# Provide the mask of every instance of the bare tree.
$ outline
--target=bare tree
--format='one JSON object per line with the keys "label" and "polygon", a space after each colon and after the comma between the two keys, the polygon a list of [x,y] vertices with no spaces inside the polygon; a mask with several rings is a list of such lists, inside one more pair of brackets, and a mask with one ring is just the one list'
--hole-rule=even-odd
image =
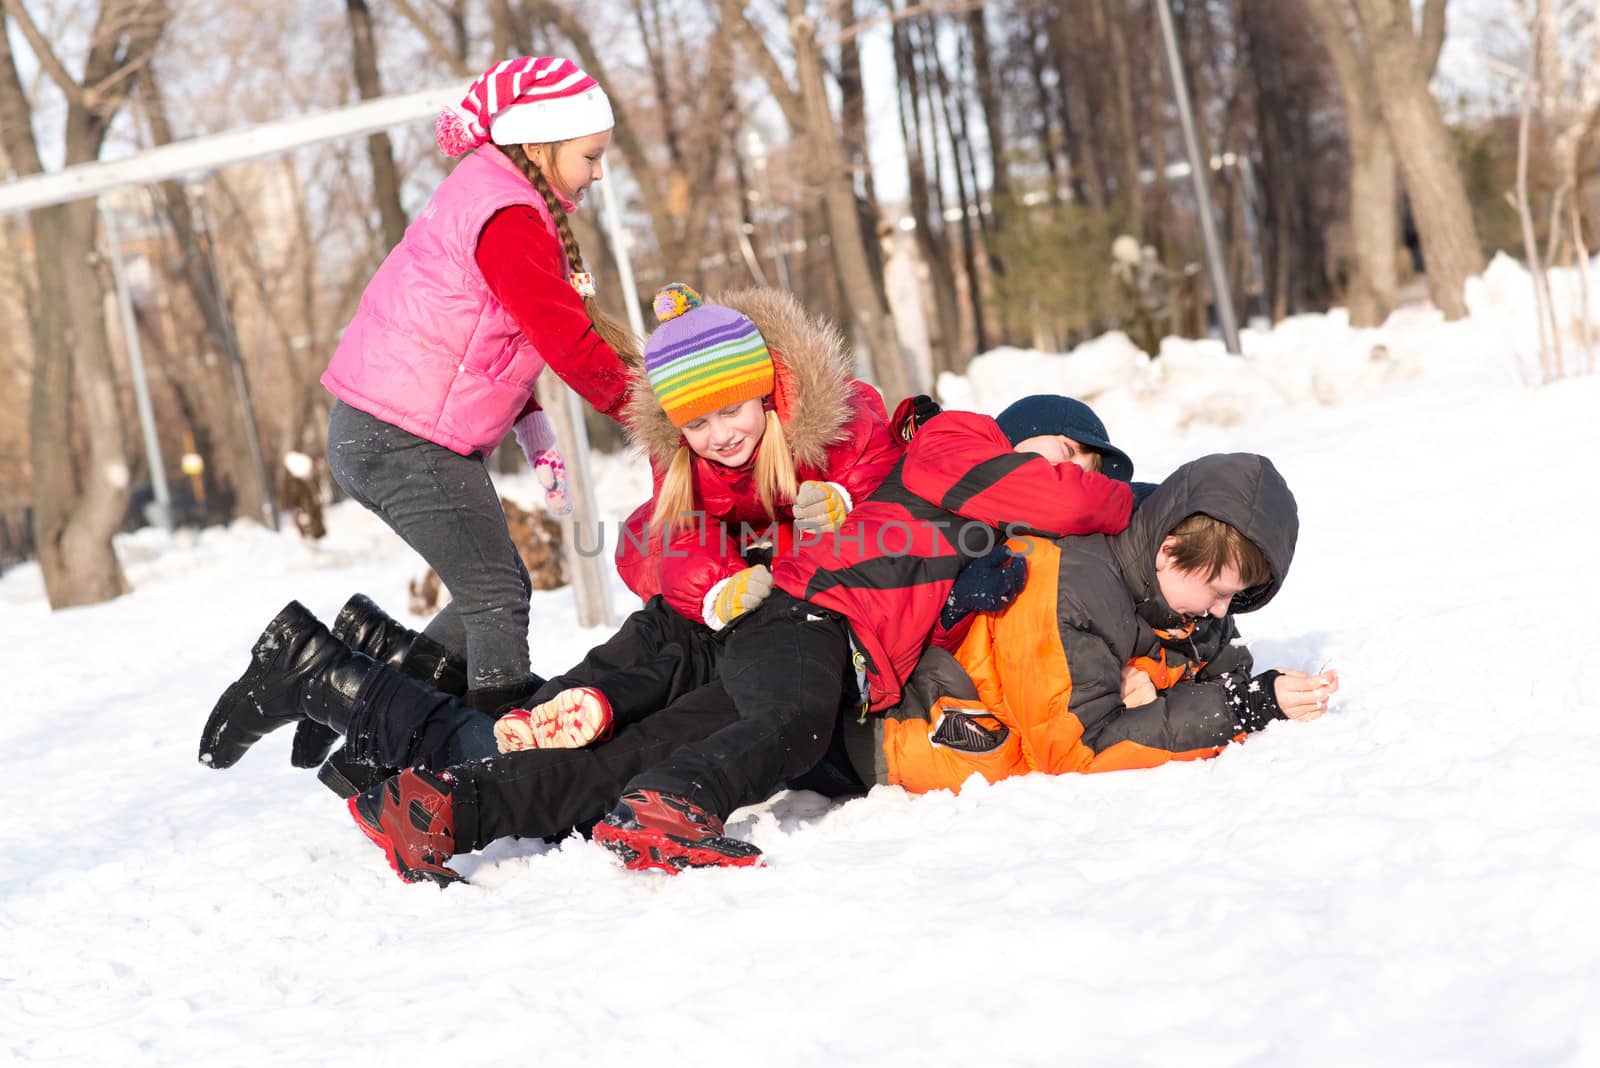
{"label": "bare tree", "polygon": [[1378,103],[1369,54],[1358,47],[1354,15],[1343,0],[1304,0],[1305,9],[1328,51],[1343,99],[1350,154],[1348,205],[1350,238],[1354,255],[1346,300],[1351,325],[1366,328],[1382,324],[1396,304],[1398,284],[1396,259],[1400,243],[1398,173],[1392,142]]}
{"label": "bare tree", "polygon": [[[216,259],[215,235],[204,231],[185,184],[172,179],[157,184],[156,190],[164,219],[176,244],[177,275],[199,315],[202,330],[194,339],[195,350],[206,355],[193,361],[185,389],[200,400],[189,408],[196,420],[189,422],[211,483],[207,499],[216,500],[217,479],[225,480],[232,490],[232,515],[254,519],[261,517],[268,487],[262,486],[255,470],[243,426],[229,355],[237,344],[225,293],[220,289],[221,268]],[[159,146],[175,141],[156,64],[148,64],[138,75],[139,105],[152,143]]]}
{"label": "bare tree", "polygon": [[[123,519],[130,492],[123,419],[103,315],[103,292],[96,264],[96,214],[92,200],[36,209],[28,214],[37,249],[49,252],[35,257],[37,307],[33,329],[35,361],[29,409],[35,539],[47,593],[53,608],[104,601],[127,592],[128,584],[110,541]],[[23,90],[8,37],[15,28],[65,99],[64,155],[67,165],[97,160],[112,119],[124,104],[133,75],[149,60],[170,15],[164,0],[102,0],[96,13],[78,79],[73,77],[19,0],[4,0],[5,19],[0,20],[0,134],[12,166],[21,175],[43,171],[33,132],[33,105]],[[87,457],[82,485],[73,477],[71,440],[75,427],[85,437]]]}
{"label": "bare tree", "polygon": [[[408,221],[400,200],[400,180],[394,157],[392,142],[387,132],[379,131],[369,135],[367,141],[374,182],[374,195],[380,215],[386,248],[394,248],[403,237]],[[352,39],[352,59],[356,83],[361,99],[374,99],[383,95],[378,72],[377,52],[371,14],[366,0],[345,0]]]}
{"label": "bare tree", "polygon": [[[1519,122],[1515,189],[1505,195],[1518,214],[1534,294],[1539,342],[1539,378],[1548,383],[1569,373],[1564,351],[1562,326],[1548,274],[1569,238],[1577,267],[1577,306],[1574,312],[1584,369],[1593,371],[1594,357],[1588,311],[1588,254],[1576,198],[1579,185],[1579,147],[1600,116],[1600,45],[1595,36],[1600,30],[1600,14],[1590,4],[1552,0],[1524,0],[1520,16],[1529,44],[1527,68],[1520,77],[1522,103]],[[1530,177],[1530,139],[1536,122],[1543,130],[1552,185],[1548,206],[1547,249],[1540,253]],[[1574,34],[1580,20],[1588,24]]]}
{"label": "bare tree", "polygon": [[1427,82],[1439,49],[1434,40],[1442,40],[1446,0],[1427,0],[1421,33],[1413,26],[1410,0],[1352,0],[1370,65],[1371,78],[1417,226],[1432,299],[1450,320],[1466,316],[1464,289],[1467,278],[1482,271],[1484,263],[1471,210],[1456,158],[1456,151]]}
{"label": "bare tree", "polygon": [[807,11],[805,0],[786,0],[787,26],[795,74],[793,83],[758,31],[744,17],[742,0],[717,0],[722,19],[741,48],[762,75],[782,111],[794,137],[804,145],[810,178],[818,189],[827,224],[834,264],[850,307],[855,331],[868,347],[878,386],[891,401],[922,390],[902,349],[889,311],[883,302],[866,249],[867,241],[877,241],[876,233],[863,233],[846,153],[828,97],[816,21]]}
{"label": "bare tree", "polygon": [[919,253],[926,264],[933,296],[935,331],[932,348],[934,372],[955,371],[962,345],[961,307],[953,265],[955,259],[944,218],[942,193],[931,179],[926,161],[929,155],[937,156],[937,146],[924,129],[924,113],[930,110],[931,92],[925,87],[922,67],[916,60],[917,51],[912,38],[915,27],[910,20],[896,19],[891,26],[900,126],[907,163],[909,207],[915,225],[914,236]]}

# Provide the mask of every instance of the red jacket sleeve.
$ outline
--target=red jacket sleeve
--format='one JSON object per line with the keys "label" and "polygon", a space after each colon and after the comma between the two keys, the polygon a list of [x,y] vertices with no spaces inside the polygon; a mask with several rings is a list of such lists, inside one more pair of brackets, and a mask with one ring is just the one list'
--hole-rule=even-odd
{"label": "red jacket sleeve", "polygon": [[667,539],[648,528],[653,502],[645,502],[624,522],[615,557],[618,571],[628,588],[644,601],[660,593],[674,610],[692,621],[703,622],[704,599],[714,585],[747,566],[739,551],[738,536],[717,523],[688,528]]}
{"label": "red jacket sleeve", "polygon": [[616,353],[597,333],[582,302],[567,280],[565,260],[559,242],[532,207],[512,206],[495,213],[480,233],[475,259],[492,294],[499,300],[543,357],[552,371],[597,410],[618,422],[628,394],[628,371]]}
{"label": "red jacket sleeve", "polygon": [[667,544],[660,557],[660,575],[663,595],[673,608],[692,621],[704,623],[704,599],[714,586],[747,566],[739,552],[738,533],[731,534],[720,523],[709,523],[703,528],[689,528],[674,536]]}
{"label": "red jacket sleeve", "polygon": [[853,504],[858,504],[879,486],[904,453],[890,434],[887,412],[876,388],[861,382],[852,382],[851,415],[844,427],[845,439],[828,450],[826,479],[845,487]]}
{"label": "red jacket sleeve", "polygon": [[1037,455],[1015,452],[992,418],[968,412],[946,411],[919,430],[907,451],[902,476],[908,490],[946,510],[1015,533],[1030,531],[1054,537],[1095,533],[1115,534],[1125,529],[1133,508],[1133,494],[1128,484],[1068,463],[1056,465]]}
{"label": "red jacket sleeve", "polygon": [[633,512],[622,525],[615,553],[615,563],[620,576],[629,589],[644,602],[661,592],[659,565],[659,538],[649,537],[649,521],[654,501],[647,501]]}

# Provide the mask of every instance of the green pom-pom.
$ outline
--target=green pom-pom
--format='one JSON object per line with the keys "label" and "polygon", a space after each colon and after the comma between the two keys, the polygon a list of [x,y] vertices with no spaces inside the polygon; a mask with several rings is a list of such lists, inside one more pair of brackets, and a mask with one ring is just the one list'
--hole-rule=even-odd
{"label": "green pom-pom", "polygon": [[654,298],[653,309],[658,321],[664,322],[682,315],[692,309],[702,305],[705,301],[696,290],[686,284],[674,282],[660,289]]}

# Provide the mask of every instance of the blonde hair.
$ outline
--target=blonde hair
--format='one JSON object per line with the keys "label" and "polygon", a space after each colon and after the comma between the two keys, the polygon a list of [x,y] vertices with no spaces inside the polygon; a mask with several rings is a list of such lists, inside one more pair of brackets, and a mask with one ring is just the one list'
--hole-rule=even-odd
{"label": "blonde hair", "polygon": [[[798,489],[797,474],[782,425],[774,411],[768,410],[765,414],[765,428],[755,456],[754,476],[758,496],[770,520],[775,520],[779,504],[792,504]],[[692,453],[686,445],[680,445],[666,471],[651,516],[651,527],[671,535],[694,524],[695,506]]]}
{"label": "blonde hair", "polygon": [[1270,565],[1261,550],[1232,525],[1202,513],[1197,513],[1187,517],[1169,533],[1176,541],[1169,551],[1173,565],[1181,571],[1202,572],[1208,581],[1217,577],[1225,566],[1233,565],[1237,570],[1243,587],[1247,589],[1265,584],[1273,578]]}
{"label": "blonde hair", "polygon": [[[552,190],[546,177],[520,143],[496,146],[524,175],[540,194],[557,228],[571,271],[582,272],[586,269],[579,245],[571,230],[566,211]],[[639,339],[628,329],[601,311],[594,297],[582,296],[582,303],[599,336],[613,349],[625,365],[636,368],[643,364]],[[548,143],[552,153],[566,141]]]}

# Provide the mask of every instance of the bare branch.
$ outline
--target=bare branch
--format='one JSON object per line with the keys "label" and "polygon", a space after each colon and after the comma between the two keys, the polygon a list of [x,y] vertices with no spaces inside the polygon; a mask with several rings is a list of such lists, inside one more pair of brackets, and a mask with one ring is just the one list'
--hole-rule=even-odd
{"label": "bare branch", "polygon": [[884,13],[859,20],[839,33],[817,41],[819,47],[829,47],[843,42],[867,30],[896,21],[928,15],[952,15],[965,14],[988,7],[988,0],[929,0],[919,5],[912,5],[901,11]]}
{"label": "bare branch", "polygon": [[798,134],[805,129],[806,123],[799,92],[789,82],[770,50],[750,22],[744,17],[742,0],[717,0],[721,19],[741,49],[760,72],[781,109],[791,130]]}
{"label": "bare branch", "polygon": [[9,37],[0,19],[0,155],[4,156],[7,169],[19,175],[39,173],[42,168],[33,131],[28,95],[22,84],[17,71]]}
{"label": "bare branch", "polygon": [[166,15],[162,13],[137,26],[129,43],[129,49],[116,68],[84,91],[85,107],[101,114],[109,114],[120,108],[132,88],[129,79],[140,73],[154,57],[166,20]]}
{"label": "bare branch", "polygon": [[445,61],[456,76],[464,78],[471,78],[477,73],[453,53],[449,47],[432,28],[421,14],[406,0],[392,0],[393,5],[414,27],[423,37],[435,54]]}
{"label": "bare branch", "polygon": [[0,0],[0,4],[17,24],[43,70],[47,72],[67,99],[71,106],[87,109],[88,105],[82,86],[75,80],[55,54],[20,0]]}
{"label": "bare branch", "polygon": [[1446,7],[1448,0],[1426,0],[1419,31],[1419,58],[1424,77],[1431,79],[1436,68],[1446,34]]}

